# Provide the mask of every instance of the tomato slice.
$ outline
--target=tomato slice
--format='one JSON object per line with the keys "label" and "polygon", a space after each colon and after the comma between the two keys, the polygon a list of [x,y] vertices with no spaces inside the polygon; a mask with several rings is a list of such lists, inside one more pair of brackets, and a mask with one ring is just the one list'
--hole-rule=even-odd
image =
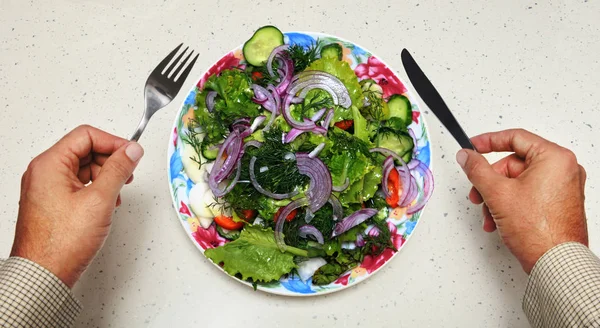
{"label": "tomato slice", "polygon": [[353,120],[342,120],[344,121],[336,122],[334,125],[339,128],[343,130],[346,130],[353,126]]}
{"label": "tomato slice", "polygon": [[388,191],[391,195],[385,199],[388,205],[394,208],[398,206],[398,203],[400,199],[401,185],[399,174],[396,169],[392,169],[388,177]]}
{"label": "tomato slice", "polygon": [[255,71],[253,72],[252,72],[251,76],[252,80],[256,81],[261,79],[263,78],[263,74],[261,72]]}
{"label": "tomato slice", "polygon": [[241,210],[242,217],[244,220],[248,222],[254,219],[257,215],[257,211],[251,209]]}
{"label": "tomato slice", "polygon": [[237,230],[241,229],[244,225],[244,222],[235,222],[232,217],[223,215],[219,215],[214,218],[215,223],[221,227],[228,230]]}
{"label": "tomato slice", "polygon": [[[292,221],[297,214],[297,209],[295,209],[287,215],[286,220],[287,221],[289,222]],[[278,211],[275,213],[274,217],[274,221],[277,221],[279,217],[279,216],[282,211],[284,207],[280,207]]]}

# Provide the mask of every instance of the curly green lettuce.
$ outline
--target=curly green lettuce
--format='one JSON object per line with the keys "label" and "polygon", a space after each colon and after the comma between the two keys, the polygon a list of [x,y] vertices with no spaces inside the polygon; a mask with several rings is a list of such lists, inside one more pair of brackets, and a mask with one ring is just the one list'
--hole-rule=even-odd
{"label": "curly green lettuce", "polygon": [[289,246],[286,252],[282,252],[278,247],[275,240],[272,228],[262,228],[258,226],[246,225],[238,239],[219,247],[206,250],[204,254],[216,264],[222,264],[222,268],[229,274],[233,276],[240,274],[243,280],[250,279],[255,282],[266,282],[277,280],[283,275],[288,273],[297,266],[294,261],[294,256],[300,256],[307,257],[309,252]]}

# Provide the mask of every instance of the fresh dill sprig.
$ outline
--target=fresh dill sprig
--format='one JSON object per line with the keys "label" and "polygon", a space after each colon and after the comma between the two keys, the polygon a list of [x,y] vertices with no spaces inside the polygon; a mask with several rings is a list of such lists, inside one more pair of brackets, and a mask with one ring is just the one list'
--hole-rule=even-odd
{"label": "fresh dill sprig", "polygon": [[378,121],[381,121],[385,119],[385,110],[384,106],[388,106],[382,98],[381,94],[376,91],[372,90],[363,90],[363,94],[368,104],[361,108],[361,113],[366,116]]}
{"label": "fresh dill sprig", "polygon": [[189,158],[198,164],[199,170],[204,163],[201,160],[202,143],[201,132],[197,132],[196,129],[199,125],[197,120],[190,119],[188,123],[188,131],[185,132],[185,136],[182,137],[182,141],[192,146],[196,155]]}
{"label": "fresh dill sprig", "polygon": [[317,39],[318,40],[307,47],[297,44],[291,45],[287,50],[290,56],[294,63],[294,72],[297,73],[305,70],[311,63],[320,58],[320,52],[323,45],[323,40]]}

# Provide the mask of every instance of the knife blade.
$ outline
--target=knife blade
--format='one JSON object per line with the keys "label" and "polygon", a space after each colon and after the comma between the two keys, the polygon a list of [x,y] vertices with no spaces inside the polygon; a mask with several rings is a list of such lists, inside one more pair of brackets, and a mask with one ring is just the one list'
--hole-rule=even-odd
{"label": "knife blade", "polygon": [[470,140],[436,89],[418,65],[407,49],[403,49],[401,55],[403,65],[414,88],[422,99],[433,112],[455,139],[461,147],[473,150],[475,149]]}

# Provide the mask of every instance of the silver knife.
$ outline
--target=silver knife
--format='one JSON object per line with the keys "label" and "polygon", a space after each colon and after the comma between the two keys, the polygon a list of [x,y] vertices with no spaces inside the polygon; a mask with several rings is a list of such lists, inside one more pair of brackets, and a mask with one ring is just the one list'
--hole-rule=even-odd
{"label": "silver knife", "polygon": [[422,99],[438,118],[459,144],[463,148],[475,150],[469,138],[455,118],[436,89],[420,68],[407,49],[403,49],[401,55],[403,65],[414,88]]}

